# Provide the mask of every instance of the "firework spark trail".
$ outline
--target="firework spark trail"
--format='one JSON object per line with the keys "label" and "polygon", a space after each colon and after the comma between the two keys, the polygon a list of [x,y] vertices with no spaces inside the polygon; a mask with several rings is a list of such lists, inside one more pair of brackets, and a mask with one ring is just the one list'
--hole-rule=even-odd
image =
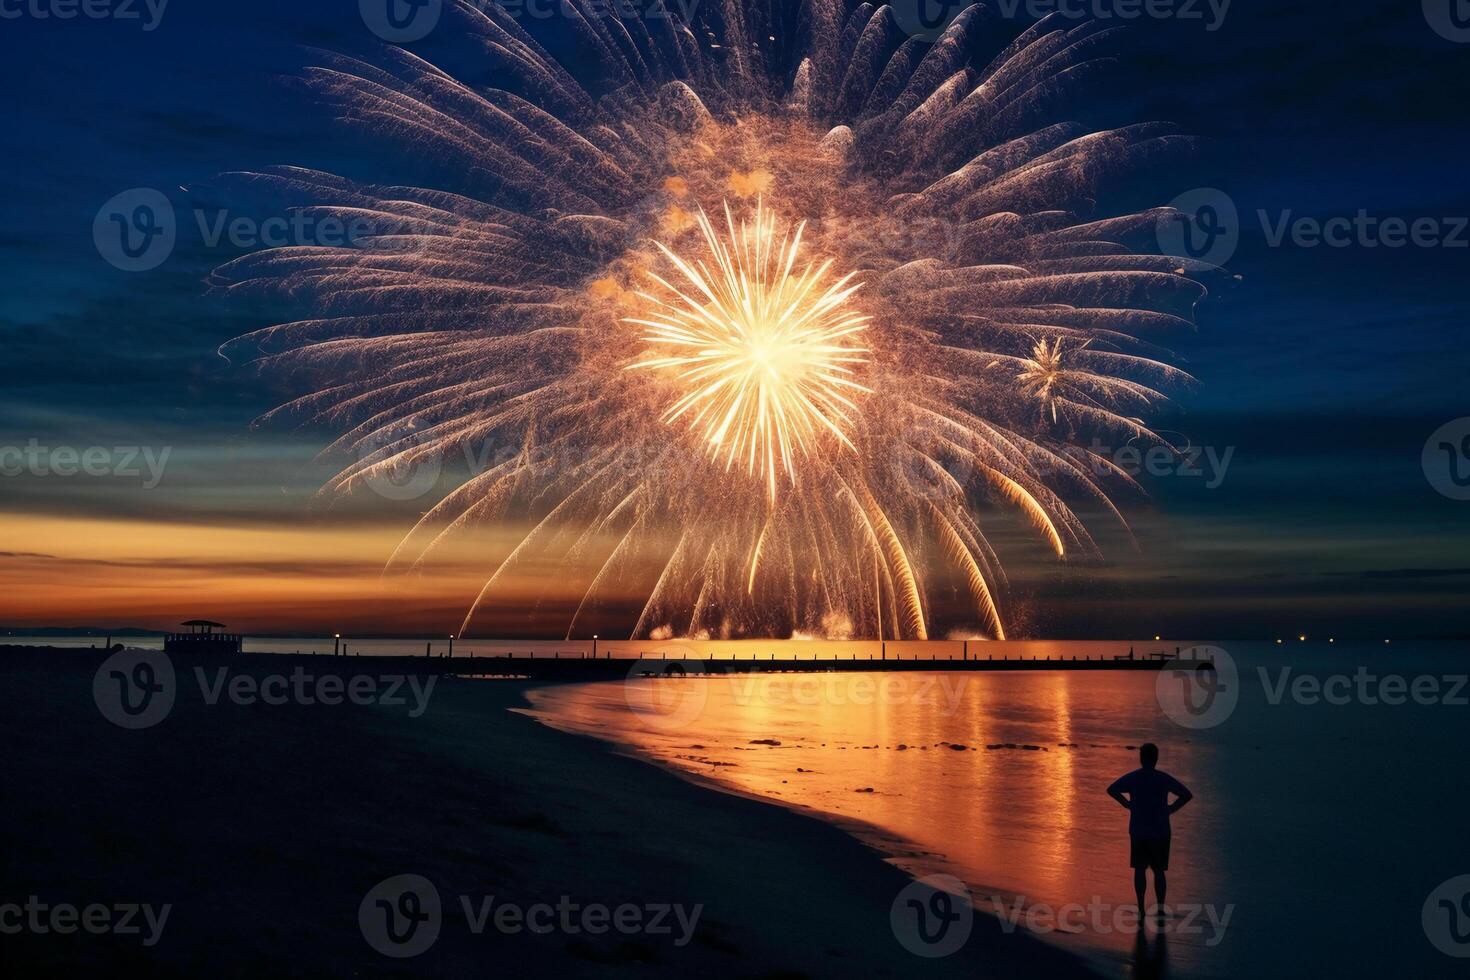
{"label": "firework spark trail", "polygon": [[[1003,637],[1004,576],[978,515],[1013,508],[1061,558],[1087,558],[1098,549],[1069,501],[1091,501],[1122,521],[1108,488],[1131,480],[1086,444],[1099,436],[1167,445],[1144,420],[1186,376],[1148,338],[1189,327],[1211,266],[1125,247],[1147,239],[1166,210],[1093,217],[1084,210],[1113,177],[1188,149],[1189,141],[1164,123],[1091,131],[1064,118],[1069,98],[1106,72],[1110,29],[1049,16],[1012,39],[980,4],[963,11],[932,44],[905,36],[890,8],[817,0],[789,6],[724,3],[655,19],[612,20],[590,0],[569,0],[562,23],[594,63],[569,70],[502,8],[454,0],[437,28],[472,44],[500,88],[470,86],[408,51],[389,47],[368,60],[323,52],[301,85],[377,145],[411,153],[438,186],[370,185],[299,167],[223,176],[221,183],[370,228],[349,247],[295,246],[252,253],[217,270],[222,292],[287,301],[311,314],[227,344],[273,372],[331,381],[271,414],[341,432],[324,453],[356,457],[326,489],[344,494],[431,460],[498,445],[513,450],[445,495],[406,537],[389,564],[422,567],[441,545],[474,526],[527,521],[530,531],[495,569],[464,619],[527,563],[560,567],[576,601],[570,625],[618,588],[643,590],[635,631],[719,636],[851,630],[869,635],[926,636],[945,594],[969,596],[975,625]],[[705,216],[725,210],[723,233]]]}

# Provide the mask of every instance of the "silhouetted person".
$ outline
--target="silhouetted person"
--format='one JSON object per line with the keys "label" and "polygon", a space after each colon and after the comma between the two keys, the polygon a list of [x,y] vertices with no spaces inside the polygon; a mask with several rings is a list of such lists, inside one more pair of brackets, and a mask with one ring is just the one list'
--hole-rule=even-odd
{"label": "silhouetted person", "polygon": [[1142,767],[1124,775],[1107,788],[1107,793],[1129,811],[1130,864],[1134,871],[1134,884],[1140,916],[1145,912],[1146,869],[1153,869],[1155,890],[1159,908],[1158,913],[1162,918],[1167,889],[1166,872],[1168,867],[1171,836],[1170,817],[1193,798],[1191,791],[1171,775],[1156,769],[1159,751],[1154,743],[1144,743],[1139,750]]}

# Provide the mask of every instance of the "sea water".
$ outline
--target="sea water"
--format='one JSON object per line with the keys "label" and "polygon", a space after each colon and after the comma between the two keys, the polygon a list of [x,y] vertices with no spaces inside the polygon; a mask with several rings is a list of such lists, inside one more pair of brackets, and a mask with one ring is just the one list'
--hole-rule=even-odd
{"label": "sea water", "polygon": [[[1204,711],[1181,713],[1174,672],[1040,671],[729,675],[546,687],[531,692],[536,714],[557,727],[602,737],[691,776],[805,810],[851,830],[916,875],[946,872],[964,881],[977,907],[1087,957],[1114,976],[1462,976],[1467,960],[1449,957],[1435,943],[1470,954],[1470,918],[1444,900],[1443,883],[1470,872],[1466,751],[1470,748],[1470,648],[1463,644],[1356,644],[1293,640],[1279,644],[1221,643],[1230,683]],[[1137,746],[1149,740],[1161,747],[1160,766],[1192,789],[1196,799],[1175,816],[1168,899],[1173,918],[1137,930],[1128,860],[1127,813],[1105,793],[1114,778],[1138,766]]]}

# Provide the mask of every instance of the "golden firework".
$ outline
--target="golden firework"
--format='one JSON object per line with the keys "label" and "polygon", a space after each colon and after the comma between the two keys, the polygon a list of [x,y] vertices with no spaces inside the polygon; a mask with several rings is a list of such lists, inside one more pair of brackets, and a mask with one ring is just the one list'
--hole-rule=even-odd
{"label": "golden firework", "polygon": [[870,391],[855,378],[868,350],[855,342],[871,320],[847,302],[861,286],[850,273],[832,281],[830,260],[807,264],[797,273],[804,221],[778,239],[778,218],[760,202],[752,221],[735,221],[727,202],[724,208],[727,235],[722,238],[702,209],[696,217],[708,258],[688,261],[660,242],[654,244],[688,283],[683,290],[650,272],[665,296],[638,293],[652,308],[644,317],[628,317],[627,322],[644,327],[651,354],[628,368],[672,371],[683,390],[663,416],[667,422],[685,419],[728,470],[738,463],[765,482],[771,499],[777,495],[778,471],[795,483],[800,460],[826,435],[848,449],[854,448],[846,431],[858,407],[852,396]]}
{"label": "golden firework", "polygon": [[1193,143],[1170,126],[1150,123],[1097,131],[1067,119],[1067,96],[1092,83],[1109,28],[1044,17],[987,60],[996,26],[979,3],[957,13],[932,45],[901,38],[879,6],[842,0],[802,0],[802,17],[771,19],[770,4],[696,5],[651,33],[576,33],[575,50],[596,62],[570,69],[496,5],[444,4],[444,20],[487,56],[471,84],[399,48],[365,59],[325,54],[304,81],[347,124],[390,147],[414,146],[452,186],[366,183],[293,166],[221,177],[252,196],[263,191],[371,232],[340,248],[300,244],[235,258],[211,280],[220,291],[301,311],[226,348],[312,385],[270,416],[339,432],[325,453],[345,463],[328,492],[375,488],[407,471],[465,460],[464,481],[421,513],[388,565],[421,572],[487,531],[497,562],[469,606],[460,635],[489,609],[526,612],[538,631],[557,600],[570,599],[566,636],[586,631],[582,617],[629,609],[630,636],[854,635],[922,638],[950,627],[1004,637],[1005,574],[989,519],[1002,510],[1017,513],[1061,560],[1092,561],[1102,553],[1083,515],[1123,516],[1109,494],[1138,487],[1109,451],[1120,443],[1175,448],[1146,421],[1188,379],[1153,342],[1189,321],[1216,269],[1194,259],[1133,252],[1171,211],[1100,212],[1108,183]]}
{"label": "golden firework", "polygon": [[1064,375],[1062,342],[1060,338],[1042,338],[1034,344],[1030,358],[1022,361],[1022,369],[1017,376],[1017,380],[1026,394],[1041,403],[1044,415],[1049,413],[1052,422],[1058,422],[1058,414],[1055,402],[1056,389],[1059,381]]}

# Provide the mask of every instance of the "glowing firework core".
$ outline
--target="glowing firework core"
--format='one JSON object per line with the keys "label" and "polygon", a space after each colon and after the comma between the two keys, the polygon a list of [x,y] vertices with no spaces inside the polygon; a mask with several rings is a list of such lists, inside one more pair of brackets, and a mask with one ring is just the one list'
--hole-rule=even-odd
{"label": "glowing firework core", "polygon": [[667,296],[638,295],[654,307],[647,317],[626,319],[647,329],[643,338],[657,355],[629,367],[669,369],[686,389],[663,416],[666,422],[686,418],[717,459],[723,457],[728,470],[741,460],[748,473],[762,477],[772,498],[776,497],[778,469],[794,484],[800,457],[810,454],[825,433],[849,449],[854,447],[846,431],[858,406],[849,396],[870,390],[855,380],[856,367],[866,362],[866,348],[853,345],[855,336],[866,329],[869,320],[846,303],[860,287],[851,273],[826,286],[831,260],[795,271],[805,223],[777,240],[777,218],[761,204],[751,224],[736,222],[726,204],[727,237],[723,240],[701,210],[697,220],[712,265],[699,258],[690,263],[660,242],[657,247],[689,284],[683,290],[650,273]]}

